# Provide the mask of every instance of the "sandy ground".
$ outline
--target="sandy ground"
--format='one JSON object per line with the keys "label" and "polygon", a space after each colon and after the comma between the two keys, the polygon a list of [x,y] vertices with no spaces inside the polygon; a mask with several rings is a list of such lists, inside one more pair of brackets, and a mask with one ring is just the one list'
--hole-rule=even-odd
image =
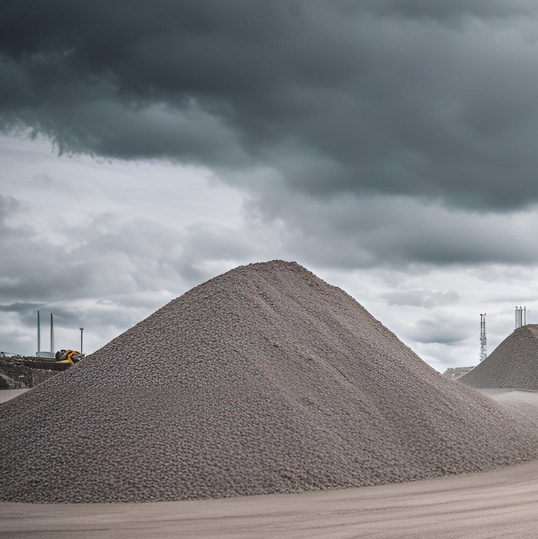
{"label": "sandy ground", "polygon": [[538,392],[529,390],[505,389],[477,389],[482,393],[505,405],[511,409],[521,414],[538,426]]}
{"label": "sandy ground", "polygon": [[[452,539],[535,538],[538,532],[538,460],[491,472],[434,480],[385,486],[299,494],[260,496],[217,500],[144,504],[107,504],[45,505],[0,503],[0,538],[6,538],[133,538],[288,538],[384,538],[415,539],[439,537]],[[538,425],[538,392],[500,390],[483,390],[489,395],[529,418]]]}
{"label": "sandy ground", "polygon": [[27,389],[11,389],[7,390],[0,390],[0,404],[7,401],[12,399],[19,395],[24,393],[25,392],[29,390]]}

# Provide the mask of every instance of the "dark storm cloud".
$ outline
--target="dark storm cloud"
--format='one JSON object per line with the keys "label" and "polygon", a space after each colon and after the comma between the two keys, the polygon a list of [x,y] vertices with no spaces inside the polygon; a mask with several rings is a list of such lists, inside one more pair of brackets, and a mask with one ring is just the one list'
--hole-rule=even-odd
{"label": "dark storm cloud", "polygon": [[282,238],[284,248],[293,256],[300,257],[305,263],[320,267],[345,268],[401,268],[463,265],[492,264],[533,266],[538,263],[538,252],[531,247],[538,232],[538,221],[534,210],[513,214],[482,213],[451,209],[439,204],[427,204],[409,197],[396,197],[380,196],[363,199],[348,197],[335,198],[330,202],[312,199],[304,195],[290,196],[277,190],[257,204],[253,204],[251,211],[260,215],[275,227],[281,218],[287,226]]}
{"label": "dark storm cloud", "polygon": [[416,17],[426,17],[446,22],[452,22],[470,16],[476,16],[490,18],[501,18],[533,15],[536,11],[536,4],[530,0],[514,0],[510,2],[503,0],[475,0],[470,2],[466,0],[454,0],[450,2],[417,0],[367,0],[361,5],[367,5],[372,9],[382,12],[415,18]]}
{"label": "dark storm cloud", "polygon": [[463,207],[513,209],[538,200],[535,172],[538,166],[535,138],[538,121],[538,52],[537,8],[534,3],[478,0],[464,2],[400,1],[210,1],[94,2],[67,0],[47,2],[5,0],[0,8],[0,105],[4,130],[27,127],[48,135],[61,149],[119,158],[166,158],[236,170],[267,166],[277,170],[286,188],[324,199],[343,194],[381,193],[420,196]]}
{"label": "dark storm cloud", "polygon": [[0,305],[0,311],[6,312],[19,313],[25,313],[29,310],[37,310],[43,304],[37,303],[33,303],[17,302],[9,305]]}

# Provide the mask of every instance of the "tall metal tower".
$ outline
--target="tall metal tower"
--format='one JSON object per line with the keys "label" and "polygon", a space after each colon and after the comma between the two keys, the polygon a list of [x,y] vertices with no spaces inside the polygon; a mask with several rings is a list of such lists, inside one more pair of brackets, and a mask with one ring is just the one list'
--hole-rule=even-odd
{"label": "tall metal tower", "polygon": [[480,315],[480,362],[487,358],[487,346],[486,327],[486,323],[485,316],[486,318],[486,313]]}

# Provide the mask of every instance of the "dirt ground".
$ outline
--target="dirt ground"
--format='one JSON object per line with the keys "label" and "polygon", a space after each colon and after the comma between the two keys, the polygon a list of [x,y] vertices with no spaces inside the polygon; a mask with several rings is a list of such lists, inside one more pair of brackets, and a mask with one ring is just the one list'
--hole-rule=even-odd
{"label": "dirt ground", "polygon": [[0,393],[0,404],[9,400],[29,390],[27,389],[11,389],[7,390],[1,390]]}
{"label": "dirt ground", "polygon": [[[36,505],[30,504],[0,503],[0,538],[109,538],[255,538],[382,538],[417,539],[437,537],[452,539],[535,538],[538,527],[538,460],[491,472],[411,483],[299,494],[260,496],[202,501],[129,504]],[[500,390],[483,390],[489,395],[530,419],[538,426],[538,392]]]}

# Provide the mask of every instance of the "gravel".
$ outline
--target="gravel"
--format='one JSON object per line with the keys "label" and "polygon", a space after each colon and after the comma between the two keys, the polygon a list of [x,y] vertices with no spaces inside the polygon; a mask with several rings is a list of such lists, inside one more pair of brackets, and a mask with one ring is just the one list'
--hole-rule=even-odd
{"label": "gravel", "polygon": [[519,327],[501,343],[487,358],[468,373],[457,380],[474,388],[509,388],[538,390],[538,325],[534,324]]}
{"label": "gravel", "polygon": [[275,261],[236,268],[189,291],[150,316],[74,367],[0,407],[0,500],[26,502],[130,502],[175,500],[339,488],[399,482],[489,469],[538,457],[538,439],[530,425],[485,396],[439,375],[340,288],[332,287],[296,263]]}
{"label": "gravel", "polygon": [[29,368],[21,364],[19,360],[6,357],[0,357],[0,390],[26,388],[31,387],[32,383],[32,370]]}

